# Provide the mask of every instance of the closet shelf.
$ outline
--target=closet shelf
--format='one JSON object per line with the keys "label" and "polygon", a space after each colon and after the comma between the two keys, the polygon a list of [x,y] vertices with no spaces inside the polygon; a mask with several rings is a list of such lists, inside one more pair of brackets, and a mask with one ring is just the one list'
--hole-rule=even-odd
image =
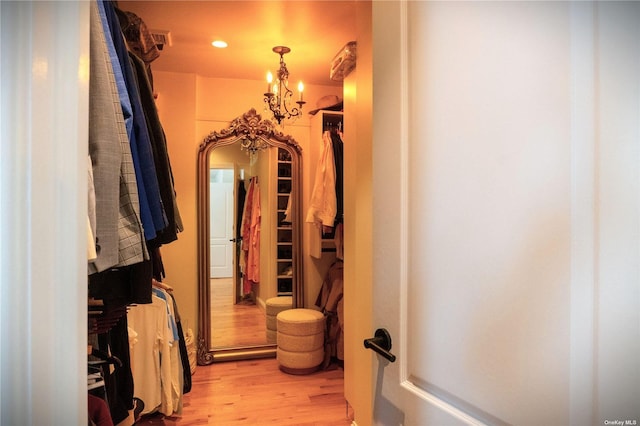
{"label": "closet shelf", "polygon": [[[292,295],[293,284],[295,272],[293,269],[293,228],[291,224],[282,224],[283,220],[287,219],[287,208],[293,188],[293,183],[292,172],[293,162],[290,154],[285,150],[279,147],[277,163],[277,207],[276,211],[278,219],[276,247],[277,251],[277,296]],[[288,269],[288,274],[282,273]]]}

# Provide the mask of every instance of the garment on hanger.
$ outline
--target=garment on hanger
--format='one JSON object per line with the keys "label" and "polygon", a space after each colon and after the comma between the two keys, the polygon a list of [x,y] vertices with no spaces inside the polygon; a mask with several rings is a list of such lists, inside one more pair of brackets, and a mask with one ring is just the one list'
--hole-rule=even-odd
{"label": "garment on hanger", "polygon": [[127,315],[130,327],[136,334],[135,343],[131,349],[131,359],[135,388],[135,396],[143,401],[145,406],[142,415],[159,411],[163,414],[169,416],[173,414],[173,400],[171,396],[171,379],[170,348],[173,339],[173,335],[168,325],[167,310],[167,302],[154,295],[151,304],[137,305],[130,308]]}
{"label": "garment on hanger", "polygon": [[[179,312],[178,305],[175,298],[172,293],[172,287],[167,285],[164,283],[154,282],[154,287],[159,286],[166,291],[173,303],[173,313],[176,324],[179,345],[179,359],[181,363],[181,367],[172,367],[172,369],[177,375],[181,369],[182,372],[182,379],[171,383],[178,383],[178,387],[182,382],[182,395],[190,392],[192,385],[191,375],[192,373],[186,343],[185,337],[181,323],[181,318]],[[173,386],[172,391],[175,399],[177,396],[179,399],[176,411],[182,410],[182,399],[177,389]]]}
{"label": "garment on hanger", "polygon": [[142,19],[132,12],[128,11],[123,11],[117,8],[115,10],[120,21],[120,25],[124,36],[131,51],[144,62],[147,76],[152,88],[153,88],[153,78],[151,70],[151,63],[160,56],[160,51],[157,46],[153,36]]}
{"label": "garment on hanger", "polygon": [[147,217],[142,216],[145,235],[146,240],[151,240],[156,237],[156,232],[165,228],[168,224],[161,200],[160,192],[149,133],[141,103],[140,94],[133,71],[128,52],[121,30],[119,21],[112,3],[107,1],[98,0],[98,4],[103,4],[109,31],[113,40],[118,63],[121,68],[125,89],[130,101],[132,114],[132,127],[128,134],[135,168],[139,193],[144,193],[140,197],[141,208],[146,202],[147,210],[151,215]]}
{"label": "garment on hanger", "polygon": [[260,283],[260,235],[261,217],[260,194],[260,188],[258,182],[258,178],[254,176],[251,178],[247,192],[242,222],[242,253],[241,260],[243,267],[243,294],[250,294],[252,290],[252,285]]}
{"label": "garment on hanger", "polygon": [[332,144],[334,152],[334,161],[336,173],[336,180],[335,184],[336,192],[336,214],[335,225],[333,233],[333,237],[336,251],[336,258],[342,260],[344,259],[344,204],[344,190],[343,167],[344,163],[343,156],[343,143],[342,132],[334,131],[331,134]]}
{"label": "garment on hanger", "polygon": [[237,204],[237,208],[236,225],[236,233],[235,238],[240,241],[242,237],[242,223],[244,212],[245,200],[247,191],[246,191],[244,179],[238,179],[238,189],[236,200]]}
{"label": "garment on hanger", "polygon": [[336,181],[336,170],[334,158],[333,142],[329,131],[325,131],[322,138],[323,142],[322,151],[317,165],[314,183],[306,218],[306,222],[314,225],[309,229],[310,241],[310,255],[319,259],[322,255],[322,236],[325,231],[331,232],[335,222],[337,210]]}
{"label": "garment on hanger", "polygon": [[132,170],[131,153],[123,121],[123,113],[108,52],[107,40],[99,13],[99,3],[91,2],[90,45],[90,88],[91,94],[89,107],[89,152],[91,160],[95,199],[95,229],[96,259],[89,264],[89,273],[99,272],[118,265],[129,265],[148,259],[137,200],[137,184]]}
{"label": "garment on hanger", "polygon": [[306,222],[315,223],[322,226],[333,227],[335,220],[337,208],[337,201],[335,189],[336,169],[335,169],[333,145],[329,131],[323,132],[323,147],[316,170],[315,179],[310,201],[310,205],[306,217]]}
{"label": "garment on hanger", "polygon": [[145,119],[152,151],[161,202],[167,223],[165,227],[157,230],[157,236],[148,243],[153,247],[169,243],[176,240],[181,221],[175,197],[171,167],[169,159],[165,134],[159,118],[151,86],[145,72],[144,63],[133,53],[129,51],[129,56],[132,66],[132,72],[139,91],[142,110]]}
{"label": "garment on hanger", "polygon": [[340,132],[332,131],[330,133],[332,144],[335,169],[335,181],[336,203],[336,209],[335,224],[343,222],[344,205],[343,174],[343,140]]}
{"label": "garment on hanger", "polygon": [[98,346],[102,352],[110,354],[121,361],[121,365],[111,371],[110,369],[103,369],[108,404],[112,419],[115,424],[119,423],[129,417],[129,412],[134,409],[133,378],[131,371],[127,329],[127,316],[123,315],[118,319],[116,323],[108,332],[98,335]]}
{"label": "garment on hanger", "polygon": [[[129,336],[132,370],[135,386],[135,397],[140,399],[144,404],[142,415],[158,412],[168,416],[182,413],[182,397],[191,387],[191,371],[186,353],[186,347],[181,329],[176,301],[171,292],[171,286],[154,280],[152,303],[130,307],[127,316],[129,323]],[[188,380],[188,389],[184,386]],[[185,373],[189,375],[187,380]]]}
{"label": "garment on hanger", "polygon": [[324,368],[328,367],[332,359],[344,361],[344,321],[343,300],[344,266],[343,261],[335,261],[328,270],[323,281],[323,283],[315,303],[325,315],[327,323],[325,329],[325,355],[323,365]]}
{"label": "garment on hanger", "polygon": [[168,398],[172,399],[170,405],[167,401],[161,406],[161,412],[163,408],[167,411],[171,410],[176,414],[181,414],[182,409],[183,377],[182,363],[180,359],[179,344],[180,337],[178,331],[178,327],[176,319],[174,299],[170,293],[164,289],[154,286],[153,290],[153,294],[160,298],[166,303],[166,313],[167,321],[171,334],[171,338],[168,358],[162,355],[160,362],[168,362],[170,374],[168,383],[163,380],[162,386],[169,386]]}

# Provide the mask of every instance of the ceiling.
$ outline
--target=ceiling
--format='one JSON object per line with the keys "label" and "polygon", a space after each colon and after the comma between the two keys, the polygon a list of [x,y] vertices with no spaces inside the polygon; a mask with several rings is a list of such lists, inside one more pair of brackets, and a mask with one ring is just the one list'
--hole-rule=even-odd
{"label": "ceiling", "polygon": [[[356,39],[355,0],[347,1],[121,1],[117,2],[120,9],[132,12],[139,16],[150,30],[170,31],[172,46],[164,46],[160,56],[151,64],[152,70],[194,73],[206,77],[258,80],[266,79],[267,70],[275,73],[280,58],[271,48],[280,45],[288,46],[292,52],[283,56],[290,73],[290,78],[293,88],[301,79],[305,84],[342,85],[329,78],[330,62],[346,43]],[[228,43],[228,47],[224,49],[213,48],[210,43],[215,39],[222,39]]]}

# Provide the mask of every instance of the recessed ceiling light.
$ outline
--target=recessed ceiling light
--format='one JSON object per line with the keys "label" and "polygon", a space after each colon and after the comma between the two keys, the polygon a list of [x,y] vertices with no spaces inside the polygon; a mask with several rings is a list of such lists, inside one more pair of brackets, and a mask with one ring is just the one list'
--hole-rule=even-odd
{"label": "recessed ceiling light", "polygon": [[226,42],[221,40],[215,40],[212,42],[212,46],[219,48],[225,48],[228,46]]}

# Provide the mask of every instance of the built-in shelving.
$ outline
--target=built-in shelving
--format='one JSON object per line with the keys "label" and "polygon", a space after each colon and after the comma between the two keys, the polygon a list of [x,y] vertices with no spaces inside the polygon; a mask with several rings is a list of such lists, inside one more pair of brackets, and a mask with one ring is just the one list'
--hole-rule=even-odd
{"label": "built-in shelving", "polygon": [[277,246],[277,292],[278,296],[288,296],[292,294],[294,274],[293,253],[293,230],[291,224],[291,213],[287,211],[289,205],[289,200],[292,188],[292,163],[290,153],[284,149],[278,147],[277,170]]}

